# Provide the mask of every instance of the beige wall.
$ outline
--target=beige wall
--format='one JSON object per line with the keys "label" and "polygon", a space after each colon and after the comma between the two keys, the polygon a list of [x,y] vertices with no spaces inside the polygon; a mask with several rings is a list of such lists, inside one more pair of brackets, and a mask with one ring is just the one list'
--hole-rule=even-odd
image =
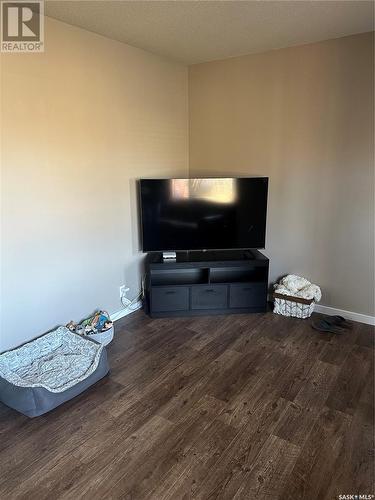
{"label": "beige wall", "polygon": [[9,54],[1,56],[2,180],[2,306],[0,341],[0,351],[17,345],[71,319],[78,320],[100,306],[112,312],[121,309],[118,286],[126,282],[131,288],[130,296],[134,296],[139,288],[139,261],[135,199],[135,179],[141,177],[188,175],[188,146],[187,69],[140,50],[50,19],[46,19],[46,52],[42,54]]}
{"label": "beige wall", "polygon": [[[137,49],[46,18],[46,50],[45,54],[1,55],[2,281],[0,351],[11,348],[71,319],[79,320],[99,306],[114,312],[121,308],[117,288],[123,283],[130,284],[132,297],[139,289],[141,258],[138,247],[135,178],[188,175],[188,69]],[[190,131],[190,175],[269,175],[270,191],[266,253],[271,258],[271,279],[288,272],[303,274],[323,286],[323,304],[373,315],[373,256],[374,226],[372,120],[372,36],[368,34],[194,66],[189,69]]]}
{"label": "beige wall", "polygon": [[189,67],[190,147],[190,175],[266,175],[270,177],[266,254],[270,257],[272,281],[286,273],[301,273],[322,286],[323,294],[322,304],[366,314],[374,314],[374,227],[373,114],[373,39],[371,33],[319,43],[197,65]]}

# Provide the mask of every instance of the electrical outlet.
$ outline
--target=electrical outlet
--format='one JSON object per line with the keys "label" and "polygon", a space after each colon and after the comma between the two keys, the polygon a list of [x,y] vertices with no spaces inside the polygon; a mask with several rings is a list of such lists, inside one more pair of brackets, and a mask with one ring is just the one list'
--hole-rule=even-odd
{"label": "electrical outlet", "polygon": [[126,296],[126,294],[130,289],[125,285],[123,285],[119,287],[119,293],[120,299],[121,299]]}

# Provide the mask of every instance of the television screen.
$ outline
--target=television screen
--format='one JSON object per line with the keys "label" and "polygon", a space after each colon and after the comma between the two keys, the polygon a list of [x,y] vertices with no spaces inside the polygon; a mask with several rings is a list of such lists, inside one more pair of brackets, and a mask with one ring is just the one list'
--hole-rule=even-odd
{"label": "television screen", "polygon": [[258,177],[256,178],[203,178],[181,179],[141,179],[140,184],[140,193],[143,251],[151,251],[256,248],[264,248],[265,240],[268,182],[268,178]]}

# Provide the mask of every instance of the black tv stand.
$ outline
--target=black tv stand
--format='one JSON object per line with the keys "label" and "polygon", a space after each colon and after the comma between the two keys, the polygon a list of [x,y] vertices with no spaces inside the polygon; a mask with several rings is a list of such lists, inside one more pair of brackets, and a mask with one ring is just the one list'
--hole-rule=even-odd
{"label": "black tv stand", "polygon": [[245,250],[201,251],[177,252],[175,261],[169,262],[163,261],[162,252],[152,252],[146,255],[146,265],[145,296],[144,303],[145,309],[151,317],[184,316],[195,315],[245,313],[254,312],[265,312],[267,308],[267,295],[269,259],[257,250]]}

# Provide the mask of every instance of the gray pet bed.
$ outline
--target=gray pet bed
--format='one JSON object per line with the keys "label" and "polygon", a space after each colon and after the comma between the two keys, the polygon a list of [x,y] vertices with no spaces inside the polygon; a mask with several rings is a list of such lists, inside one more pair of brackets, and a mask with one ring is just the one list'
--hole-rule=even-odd
{"label": "gray pet bed", "polygon": [[109,370],[105,347],[89,339],[76,335],[64,327],[60,328],[14,350],[0,355],[0,401],[12,408],[30,417],[38,416],[47,412],[78,395],[107,374]]}

